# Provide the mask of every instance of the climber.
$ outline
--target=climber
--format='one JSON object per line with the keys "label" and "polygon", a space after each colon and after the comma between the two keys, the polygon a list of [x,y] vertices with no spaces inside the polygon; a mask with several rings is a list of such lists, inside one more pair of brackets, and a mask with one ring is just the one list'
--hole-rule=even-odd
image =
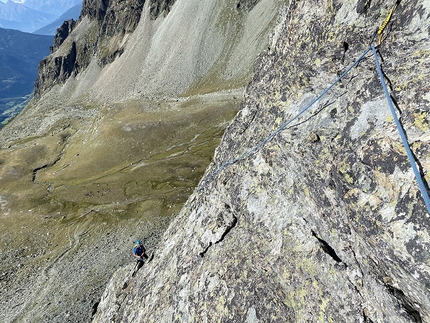
{"label": "climber", "polygon": [[147,254],[146,255],[146,250],[140,240],[137,240],[133,252],[134,257],[137,259],[137,268],[135,271],[139,270],[143,265],[144,264],[144,260],[143,258],[147,259],[149,258]]}

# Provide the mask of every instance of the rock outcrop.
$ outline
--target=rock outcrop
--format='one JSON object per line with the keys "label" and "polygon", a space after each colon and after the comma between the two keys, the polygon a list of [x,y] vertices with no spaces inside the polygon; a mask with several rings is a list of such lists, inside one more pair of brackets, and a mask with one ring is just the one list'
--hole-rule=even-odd
{"label": "rock outcrop", "polygon": [[167,15],[171,9],[172,5],[174,4],[176,0],[152,0],[150,6],[150,13],[151,19],[155,19],[159,17],[161,15]]}
{"label": "rock outcrop", "polygon": [[[125,1],[119,0],[111,1],[90,0],[83,1],[81,15],[79,21],[87,19],[90,26],[86,31],[74,38],[85,37],[84,41],[80,41],[77,46],[77,40],[68,42],[60,53],[48,57],[41,62],[39,68],[39,76],[35,88],[35,97],[39,99],[43,92],[49,90],[57,83],[63,84],[70,76],[75,76],[80,72],[86,69],[91,61],[93,55],[97,56],[98,62],[102,67],[113,61],[117,56],[121,55],[124,49],[120,43],[124,35],[133,32],[140,20],[141,14],[145,0],[129,0]],[[51,49],[51,53],[55,53],[74,28],[76,24],[73,20],[64,22],[62,26],[58,29],[54,39],[54,43]]]}
{"label": "rock outcrop", "polygon": [[54,35],[54,40],[53,44],[50,48],[50,50],[51,54],[55,52],[69,35],[72,31],[76,24],[76,20],[71,19],[70,20],[64,21],[62,25],[57,29],[57,32],[55,36]]}
{"label": "rock outcrop", "polygon": [[[305,0],[291,1],[281,9],[268,52],[258,61],[253,80],[247,88],[241,110],[227,130],[201,183],[167,230],[152,262],[143,268],[114,306],[105,300],[114,299],[114,281],[106,291],[93,322],[430,322],[430,260],[429,217],[385,98],[371,53],[307,113],[244,159],[229,163],[256,146],[305,107],[365,51],[374,33],[386,18],[394,2],[372,1]],[[428,75],[430,71],[429,8],[427,0],[400,2],[383,34],[378,51],[386,81],[424,180],[428,180],[430,168]],[[228,165],[214,174],[220,165]]]}
{"label": "rock outcrop", "polygon": [[[243,1],[220,0],[136,1],[98,1],[84,1],[83,12],[77,22],[64,25],[64,37],[59,34],[52,54],[40,64],[35,97],[24,110],[1,130],[0,143],[0,272],[0,322],[88,322],[99,307],[103,308],[105,303],[98,304],[109,279],[120,266],[133,263],[131,252],[134,239],[143,239],[148,249],[153,250],[157,245],[170,220],[176,216],[202,176],[225,129],[238,110],[245,85],[251,80],[256,57],[267,47],[280,4],[279,0]],[[119,304],[133,286],[132,282],[113,298]],[[114,281],[112,288],[125,284]]]}
{"label": "rock outcrop", "polygon": [[[43,92],[48,91],[57,83],[63,84],[69,77],[74,76],[87,68],[91,61],[92,56],[96,55],[98,63],[102,68],[112,62],[124,52],[123,36],[133,32],[139,23],[145,0],[83,0],[80,21],[88,19],[91,26],[85,33],[75,37],[86,37],[87,39],[77,47],[75,41],[69,42],[63,49],[62,53],[48,57],[41,62],[39,68],[39,76],[36,82],[35,93],[36,98],[40,98]],[[174,3],[174,0],[149,0],[150,19],[154,20],[162,15],[166,16]],[[64,22],[62,26],[57,30],[51,50],[51,54],[57,51],[76,25],[76,21],[70,20]]]}

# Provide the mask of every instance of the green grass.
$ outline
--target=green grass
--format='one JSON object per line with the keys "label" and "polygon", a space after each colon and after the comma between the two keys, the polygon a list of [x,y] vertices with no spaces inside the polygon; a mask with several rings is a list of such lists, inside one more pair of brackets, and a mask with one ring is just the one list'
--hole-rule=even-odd
{"label": "green grass", "polygon": [[[22,243],[22,235],[44,236],[49,232],[54,232],[39,245],[54,253],[69,243],[67,232],[91,214],[91,226],[98,226],[103,223],[112,224],[145,217],[162,217],[177,214],[197,184],[210,161],[226,126],[237,112],[239,101],[229,97],[204,96],[187,100],[157,103],[134,101],[119,105],[112,109],[102,110],[100,121],[84,129],[76,124],[62,131],[53,128],[47,136],[24,138],[7,149],[0,150],[0,171],[2,175],[0,181],[0,193],[7,202],[4,208],[8,210],[8,215],[2,214],[2,230],[8,232],[0,242],[10,248],[18,248]],[[34,170],[44,165],[48,166],[37,171],[33,183]],[[21,222],[26,222],[27,228],[20,229]],[[154,110],[148,109],[148,105],[154,106]]]}

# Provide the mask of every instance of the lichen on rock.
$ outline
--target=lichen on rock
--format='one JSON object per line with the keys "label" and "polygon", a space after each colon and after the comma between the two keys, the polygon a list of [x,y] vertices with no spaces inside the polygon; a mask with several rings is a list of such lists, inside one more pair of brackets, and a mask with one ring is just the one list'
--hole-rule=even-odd
{"label": "lichen on rock", "polygon": [[[391,7],[382,1],[289,1],[281,10],[269,49],[258,61],[253,80],[247,88],[241,110],[227,130],[205,175],[204,186],[193,194],[166,232],[155,260],[140,273],[146,279],[132,288],[118,311],[116,322],[372,322],[430,322],[429,263],[429,217],[384,97],[373,59],[370,54],[305,115],[246,158],[223,168],[212,177],[212,173],[222,164],[233,160],[257,145],[326,88],[366,49],[374,32],[385,19]],[[400,3],[383,35],[383,41],[378,51],[383,63],[384,74],[410,144],[414,148],[423,175],[428,176],[430,155],[419,147],[428,144],[428,100],[426,79],[418,76],[429,74],[430,56],[420,51],[429,46],[427,17],[430,13],[424,0],[411,3]],[[103,313],[98,313],[95,322],[103,322]]]}
{"label": "lichen on rock", "polygon": [[[106,297],[100,302],[103,291],[111,276],[118,267],[132,261],[131,249],[134,237],[143,237],[149,250],[153,250],[170,220],[176,215],[202,176],[225,129],[239,108],[244,86],[251,80],[255,58],[267,47],[269,33],[275,21],[279,4],[278,0],[245,1],[219,0],[181,0],[151,20],[150,1],[145,2],[140,18],[133,32],[127,28],[134,25],[137,11],[126,11],[135,1],[99,1],[85,1],[83,13],[76,24],[64,25],[65,38],[59,34],[57,49],[41,64],[35,97],[23,112],[1,130],[0,143],[0,207],[2,211],[0,309],[0,322],[84,322],[90,320],[90,313],[98,316],[110,312],[109,320],[117,315],[134,284],[124,289],[123,276],[128,270],[121,270],[113,279]],[[236,228],[238,221],[235,211],[223,206],[196,250],[202,260],[223,243]],[[248,312],[249,319],[256,317],[251,307]],[[186,282],[192,276],[183,274],[182,280]],[[135,281],[143,281],[139,272]],[[217,280],[211,279],[211,286],[215,286]],[[116,305],[110,309],[111,299]]]}

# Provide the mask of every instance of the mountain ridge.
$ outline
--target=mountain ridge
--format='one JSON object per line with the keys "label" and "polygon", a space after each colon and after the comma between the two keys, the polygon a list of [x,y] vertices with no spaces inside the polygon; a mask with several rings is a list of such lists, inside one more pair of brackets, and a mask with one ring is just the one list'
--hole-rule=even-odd
{"label": "mountain ridge", "polygon": [[32,93],[37,76],[37,65],[39,61],[49,54],[49,46],[52,41],[52,37],[34,35],[17,31],[0,28],[0,82],[1,86],[0,91],[0,122],[2,122],[16,113],[16,111],[8,111],[26,100],[28,95]]}
{"label": "mountain ridge", "polygon": [[82,8],[81,4],[78,4],[64,12],[59,18],[50,24],[44,27],[33,32],[34,34],[49,35],[55,35],[57,31],[58,28],[62,25],[64,21],[67,21],[71,19],[78,20]]}
{"label": "mountain ridge", "polygon": [[[43,28],[52,23],[69,9],[80,2],[79,0],[65,0],[49,2],[48,0],[38,1],[25,1],[17,2],[9,0],[6,3],[0,2],[0,27],[8,29],[13,29],[31,33]],[[57,25],[61,25],[62,21]],[[68,17],[67,20],[73,17]]]}
{"label": "mountain ridge", "polygon": [[1,27],[8,29],[17,29],[21,31],[30,33],[39,28],[40,28],[54,20],[57,16],[51,14],[38,11],[27,7],[19,3],[8,1],[8,2],[0,4],[0,11]]}
{"label": "mountain ridge", "polygon": [[41,0],[27,0],[18,2],[28,7],[41,12],[45,12],[56,16],[60,16],[62,14],[67,10],[72,7],[82,2],[81,0]]}

